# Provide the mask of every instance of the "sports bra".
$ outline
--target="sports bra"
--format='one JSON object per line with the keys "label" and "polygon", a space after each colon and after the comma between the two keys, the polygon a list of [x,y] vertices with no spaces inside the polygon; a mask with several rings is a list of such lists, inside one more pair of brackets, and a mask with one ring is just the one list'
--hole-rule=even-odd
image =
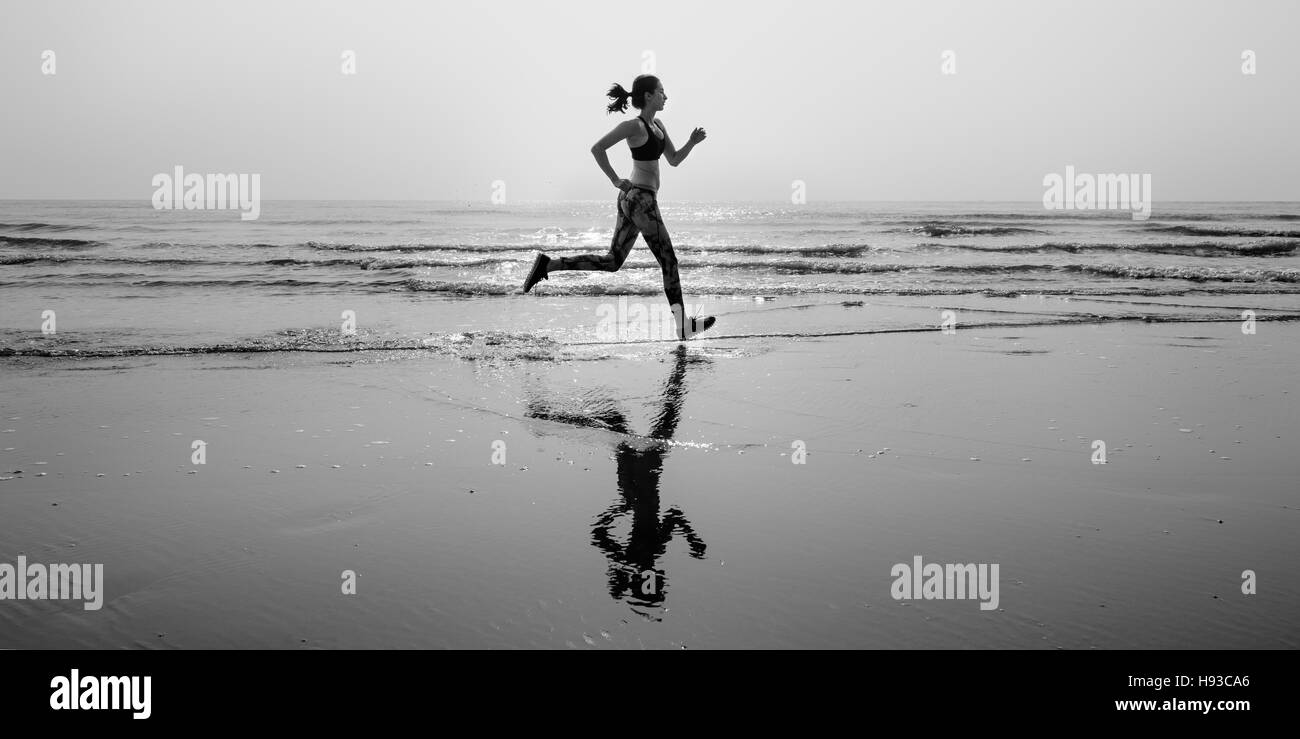
{"label": "sports bra", "polygon": [[646,127],[648,140],[645,144],[631,149],[632,157],[634,161],[654,161],[659,159],[663,152],[665,147],[666,136],[662,138],[657,137],[645,122],[644,118],[638,115],[637,118]]}

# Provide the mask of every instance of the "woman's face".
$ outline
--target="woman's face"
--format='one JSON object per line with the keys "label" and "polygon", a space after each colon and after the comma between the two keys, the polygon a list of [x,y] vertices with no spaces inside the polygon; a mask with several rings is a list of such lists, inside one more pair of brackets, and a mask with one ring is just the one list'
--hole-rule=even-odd
{"label": "woman's face", "polygon": [[648,107],[653,107],[659,110],[663,109],[667,99],[662,83],[656,87],[656,90],[646,98]]}

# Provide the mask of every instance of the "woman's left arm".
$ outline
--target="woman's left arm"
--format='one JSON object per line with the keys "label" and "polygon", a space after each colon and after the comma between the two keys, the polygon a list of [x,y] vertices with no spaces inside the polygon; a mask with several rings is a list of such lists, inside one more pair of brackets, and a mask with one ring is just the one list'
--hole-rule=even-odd
{"label": "woman's left arm", "polygon": [[695,145],[706,138],[706,134],[703,128],[697,128],[693,131],[687,144],[680,150],[676,149],[666,128],[661,121],[658,121],[664,132],[665,136],[665,155],[670,165],[676,167],[684,160]]}

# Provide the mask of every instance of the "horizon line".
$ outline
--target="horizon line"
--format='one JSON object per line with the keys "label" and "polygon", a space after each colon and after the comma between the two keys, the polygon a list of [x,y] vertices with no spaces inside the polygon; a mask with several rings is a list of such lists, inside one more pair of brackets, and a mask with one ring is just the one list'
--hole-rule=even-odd
{"label": "horizon line", "polygon": [[[461,198],[407,198],[385,199],[362,198],[263,198],[258,202],[269,203],[305,202],[392,203],[460,203],[499,206],[521,203],[605,202],[606,198],[532,199],[513,199],[507,203],[496,204],[486,200],[469,200]],[[1015,204],[1042,204],[1041,200],[962,199],[952,200],[886,200],[852,199],[840,200],[826,199],[791,205],[805,205],[835,203],[939,204],[992,203]],[[130,197],[53,197],[49,198],[0,198],[0,202],[133,202],[150,203],[150,198]],[[1266,203],[1271,204],[1300,204],[1300,200],[1229,199],[1225,200],[1167,200],[1164,204]],[[678,202],[723,202],[740,203],[787,204],[787,200],[725,199],[716,198],[712,199],[674,199]],[[1125,210],[1107,208],[1094,210]]]}

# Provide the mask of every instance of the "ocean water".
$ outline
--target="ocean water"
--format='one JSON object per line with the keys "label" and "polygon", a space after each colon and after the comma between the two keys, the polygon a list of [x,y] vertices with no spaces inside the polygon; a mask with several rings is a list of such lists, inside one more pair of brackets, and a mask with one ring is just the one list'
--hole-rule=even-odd
{"label": "ocean water", "polygon": [[[555,274],[528,297],[518,294],[521,281],[538,249],[555,256],[607,250],[616,215],[611,201],[501,204],[461,202],[266,202],[258,220],[243,221],[234,210],[154,210],[148,201],[0,201],[0,279],[6,309],[0,319],[0,354],[133,354],[338,346],[336,326],[345,310],[363,311],[347,348],[398,348],[458,339],[466,332],[493,331],[522,340],[593,340],[592,304],[622,298],[656,304],[663,298],[658,266],[640,239],[621,272]],[[766,203],[678,202],[666,197],[660,206],[680,260],[687,300],[721,314],[751,301],[774,302],[905,299],[903,305],[942,307],[963,297],[966,306],[986,307],[1009,298],[1087,304],[1093,319],[1133,319],[1134,310],[1160,312],[1162,320],[1204,317],[1205,308],[1291,310],[1300,287],[1300,203],[1177,203],[1159,206],[1146,221],[1134,221],[1128,211],[1046,211],[1039,203]],[[853,318],[745,323],[746,335],[772,330],[794,335],[934,326],[933,310],[911,320],[863,311]],[[55,311],[59,333],[39,333],[45,310]],[[556,310],[551,298],[576,298],[583,309]],[[1043,311],[1012,307],[1030,323]],[[714,331],[722,337],[740,324],[723,322]]]}

